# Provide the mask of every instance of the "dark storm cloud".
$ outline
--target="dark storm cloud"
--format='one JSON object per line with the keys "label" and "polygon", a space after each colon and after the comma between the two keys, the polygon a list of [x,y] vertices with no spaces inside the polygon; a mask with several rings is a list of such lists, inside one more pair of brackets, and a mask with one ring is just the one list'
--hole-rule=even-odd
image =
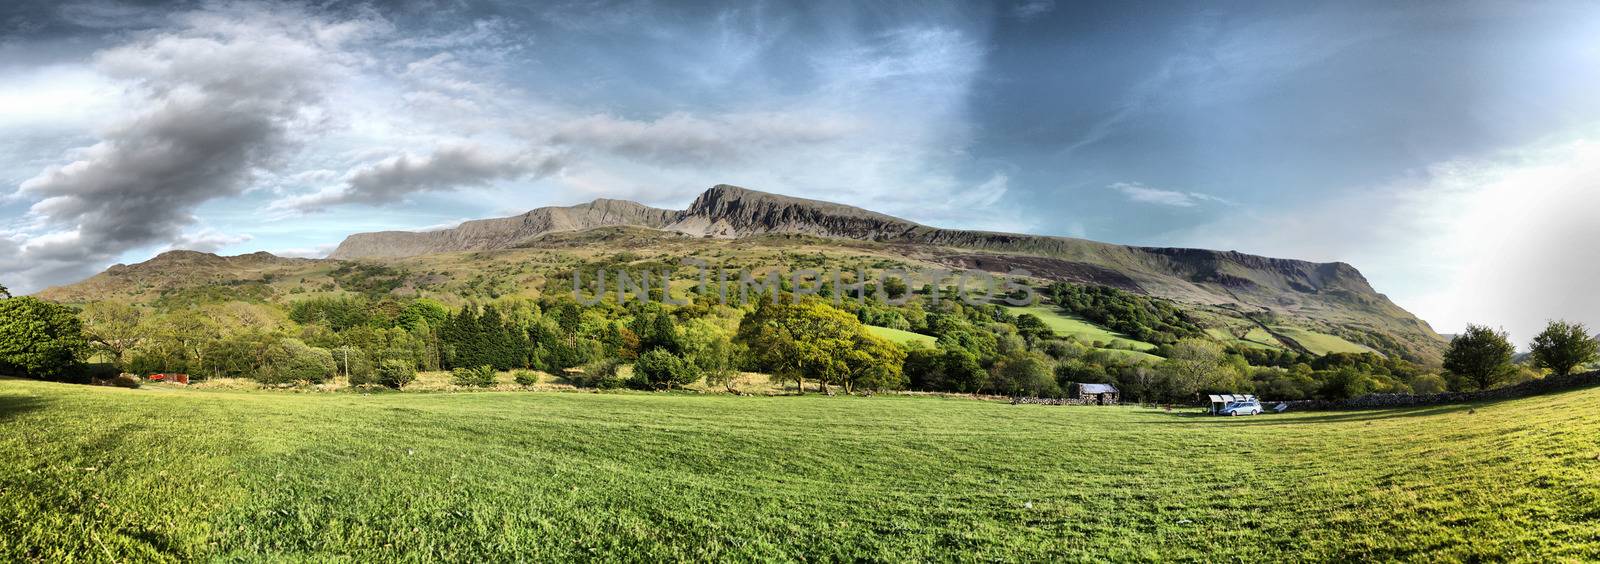
{"label": "dark storm cloud", "polygon": [[545,176],[560,170],[562,163],[560,156],[541,151],[502,154],[477,146],[468,145],[442,148],[426,156],[399,155],[352,172],[341,186],[311,194],[284,199],[272,204],[274,209],[308,212],[324,211],[328,207],[343,204],[387,205],[400,203],[408,196],[423,192],[456,190],[463,187],[484,185],[500,180]]}
{"label": "dark storm cloud", "polygon": [[104,75],[127,82],[141,110],[104,129],[95,144],[70,151],[68,164],[52,166],[20,184],[19,195],[38,200],[29,211],[54,230],[19,245],[17,267],[31,286],[62,282],[61,273],[88,270],[130,249],[182,240],[183,231],[196,223],[194,208],[211,200],[237,196],[247,188],[255,169],[271,167],[294,147],[293,130],[312,121],[321,95],[320,84],[340,61],[334,50],[340,41],[357,34],[355,28],[323,25],[303,13],[275,14],[239,7],[188,14],[179,30],[145,36],[128,45],[102,51],[95,56],[95,67]]}

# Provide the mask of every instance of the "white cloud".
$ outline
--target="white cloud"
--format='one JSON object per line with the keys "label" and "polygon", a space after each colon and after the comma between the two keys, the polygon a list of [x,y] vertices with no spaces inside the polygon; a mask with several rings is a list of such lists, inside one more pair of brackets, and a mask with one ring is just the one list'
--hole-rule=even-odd
{"label": "white cloud", "polygon": [[1037,18],[1054,11],[1056,4],[1054,0],[1024,0],[1013,7],[1011,12],[1014,17],[1020,20],[1027,21]]}
{"label": "white cloud", "polygon": [[251,241],[253,236],[246,234],[229,234],[210,228],[204,228],[199,230],[182,234],[162,250],[188,250],[211,253],[216,253],[227,247]]}
{"label": "white cloud", "polygon": [[606,115],[594,115],[570,121],[559,126],[551,139],[558,144],[591,147],[630,157],[668,165],[716,165],[739,161],[770,151],[802,145],[836,141],[854,132],[857,127],[846,119],[832,116],[785,113],[728,114],[705,118],[679,112],[649,121],[628,120]]}
{"label": "white cloud", "polygon": [[270,253],[280,257],[295,258],[308,258],[317,259],[324,258],[334,250],[336,249],[337,245],[332,243],[306,248],[284,248],[269,250]]}
{"label": "white cloud", "polygon": [[217,5],[175,17],[176,29],[137,35],[130,43],[98,52],[93,59],[99,75],[122,83],[136,108],[99,130],[97,143],[68,151],[69,163],[53,165],[21,183],[18,196],[34,200],[29,212],[54,231],[36,235],[20,246],[18,286],[33,289],[94,271],[126,251],[158,244],[215,243],[215,238],[192,239],[181,230],[196,223],[195,209],[205,202],[239,196],[249,187],[256,170],[280,165],[296,146],[295,132],[316,122],[324,84],[354,61],[343,52],[343,40],[364,35],[365,22],[326,22],[298,10],[268,11],[249,4]]}
{"label": "white cloud", "polygon": [[1318,203],[1313,207],[1246,212],[1176,236],[1187,244],[1325,261],[1345,261],[1360,267],[1377,288],[1388,291],[1397,303],[1429,321],[1439,332],[1458,333],[1468,322],[1505,327],[1522,348],[1548,319],[1566,318],[1600,329],[1600,294],[1592,289],[1600,276],[1600,160],[1600,136],[1592,133],[1508,151],[1487,158],[1442,162],[1411,178]]}
{"label": "white cloud", "polygon": [[[756,6],[716,20],[717,45],[655,52],[653,66],[685,70],[689,83],[731,93],[714,100],[631,97],[655,84],[548,84],[559,93],[545,92],[539,66],[565,64],[537,58],[558,40],[530,36],[513,21],[433,22],[401,32],[369,10],[238,2],[172,12],[105,36],[121,44],[96,54],[94,68],[66,68],[19,89],[0,85],[0,100],[38,101],[53,109],[47,120],[0,110],[0,139],[16,136],[18,119],[42,126],[70,123],[77,134],[96,126],[92,140],[45,164],[14,156],[0,171],[29,181],[14,198],[31,205],[31,215],[10,221],[0,262],[13,250],[29,259],[3,265],[7,283],[23,290],[72,281],[116,261],[142,260],[141,254],[176,245],[228,247],[247,243],[312,252],[320,238],[337,240],[352,230],[389,229],[605,196],[678,207],[712,184],[723,183],[847,203],[943,226],[1019,230],[1029,224],[1005,204],[1013,170],[1001,162],[977,171],[970,168],[970,97],[984,60],[982,28],[926,21],[879,33],[842,29],[824,34],[799,57],[776,49],[795,22],[773,21]],[[380,214],[345,212],[298,218],[293,231],[261,224],[263,206],[285,215],[345,205],[391,205],[400,209]],[[662,44],[695,41],[695,26],[622,26],[611,31]],[[110,25],[116,12],[94,4],[77,15]],[[88,113],[75,106],[108,90],[107,102]],[[462,191],[460,199],[421,198],[424,193]],[[596,72],[607,81],[634,80],[619,72]],[[66,246],[51,241],[76,236],[77,256]],[[423,201],[448,204],[445,209],[418,209]],[[630,89],[613,100],[604,91],[613,87]]]}
{"label": "white cloud", "polygon": [[1199,206],[1205,203],[1215,203],[1231,205],[1230,201],[1219,197],[1198,192],[1182,192],[1148,187],[1136,182],[1131,183],[1124,182],[1112,184],[1108,187],[1122,193],[1131,201],[1142,203],[1174,207],[1191,208]]}

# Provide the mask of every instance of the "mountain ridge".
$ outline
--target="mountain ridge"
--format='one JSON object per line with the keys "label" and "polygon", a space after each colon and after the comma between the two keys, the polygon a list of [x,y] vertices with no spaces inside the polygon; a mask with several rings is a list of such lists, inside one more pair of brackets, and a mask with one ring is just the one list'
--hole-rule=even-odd
{"label": "mountain ridge", "polygon": [[[783,265],[786,241],[843,252],[899,258],[918,268],[943,268],[1007,273],[1023,270],[1037,280],[1108,286],[1183,303],[1265,328],[1282,321],[1310,324],[1419,361],[1437,364],[1443,352],[1443,340],[1424,322],[1376,291],[1358,269],[1344,262],[1317,262],[1202,249],[1130,246],[1064,237],[938,228],[853,206],[768,193],[720,184],[699,195],[685,210],[664,210],[624,200],[602,199],[570,206],[538,208],[516,216],[468,221],[454,228],[424,232],[394,231],[351,234],[323,263],[374,263],[421,270],[437,256],[484,267],[513,257],[477,256],[484,251],[558,250],[591,254],[635,250],[658,239],[706,249],[721,240],[767,250]],[[261,253],[225,258],[186,252],[167,253],[141,265],[119,265],[81,283],[44,292],[68,300],[102,295],[120,288],[152,288],[168,291],[198,284],[282,279],[323,280],[310,265]],[[420,275],[407,284],[428,286],[432,277]]]}
{"label": "mountain ridge", "polygon": [[345,260],[406,257],[443,252],[475,251],[513,248],[552,232],[578,231],[609,226],[635,226],[713,238],[736,238],[770,234],[793,234],[884,243],[942,246],[977,250],[1034,254],[1072,261],[1115,262],[1122,266],[1157,267],[1181,272],[1194,282],[1241,288],[1264,283],[1251,273],[1272,272],[1284,276],[1280,289],[1308,293],[1332,288],[1365,293],[1376,293],[1359,270],[1344,262],[1322,263],[1206,249],[1129,246],[1068,237],[940,228],[848,205],[770,193],[720,183],[702,193],[684,210],[663,210],[624,200],[602,199],[571,206],[538,208],[517,216],[468,221],[455,228],[423,232],[395,231],[352,234],[327,258]]}

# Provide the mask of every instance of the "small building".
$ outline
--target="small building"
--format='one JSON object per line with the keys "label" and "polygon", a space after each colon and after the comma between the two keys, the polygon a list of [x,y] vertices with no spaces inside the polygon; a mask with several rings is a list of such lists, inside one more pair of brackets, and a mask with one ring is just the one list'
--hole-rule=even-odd
{"label": "small building", "polygon": [[1085,405],[1115,405],[1119,403],[1120,392],[1113,386],[1109,384],[1099,384],[1077,383],[1069,391],[1071,398]]}
{"label": "small building", "polygon": [[1209,403],[1207,412],[1214,415],[1219,413],[1228,405],[1236,402],[1257,401],[1256,396],[1245,394],[1228,394],[1216,395],[1208,395]]}

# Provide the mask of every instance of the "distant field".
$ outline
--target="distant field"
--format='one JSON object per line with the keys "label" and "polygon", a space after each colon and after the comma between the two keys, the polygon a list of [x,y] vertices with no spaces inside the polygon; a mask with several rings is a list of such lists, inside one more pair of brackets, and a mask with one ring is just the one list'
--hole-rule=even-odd
{"label": "distant field", "polygon": [[934,346],[937,341],[935,337],[902,330],[878,326],[866,325],[869,333],[888,340],[899,343],[910,343],[915,342],[922,343],[930,347]]}
{"label": "distant field", "polygon": [[1273,326],[1272,330],[1296,341],[1314,353],[1320,355],[1331,353],[1352,353],[1377,352],[1372,349],[1336,336],[1312,331],[1296,327],[1284,326]]}
{"label": "distant field", "polygon": [[765,397],[527,392],[353,394],[100,388],[0,379],[0,561],[149,560],[711,560],[1252,560],[1594,561],[1600,557],[1600,389],[1476,406],[1221,418],[1134,408],[1051,407],[923,397]]}
{"label": "distant field", "polygon": [[1273,350],[1280,350],[1285,348],[1277,338],[1265,330],[1259,327],[1252,327],[1244,338],[1236,338],[1228,330],[1214,328],[1205,330],[1208,335],[1224,343],[1239,345],[1244,347]]}
{"label": "distant field", "polygon": [[1136,340],[1124,335],[1106,329],[1082,319],[1062,312],[1056,307],[1048,305],[1036,305],[1027,307],[1005,306],[1013,315],[1028,313],[1037,316],[1058,335],[1075,337],[1085,344],[1097,341],[1108,343],[1117,343],[1121,346],[1128,347],[1141,351],[1148,351],[1157,347],[1153,344]]}

